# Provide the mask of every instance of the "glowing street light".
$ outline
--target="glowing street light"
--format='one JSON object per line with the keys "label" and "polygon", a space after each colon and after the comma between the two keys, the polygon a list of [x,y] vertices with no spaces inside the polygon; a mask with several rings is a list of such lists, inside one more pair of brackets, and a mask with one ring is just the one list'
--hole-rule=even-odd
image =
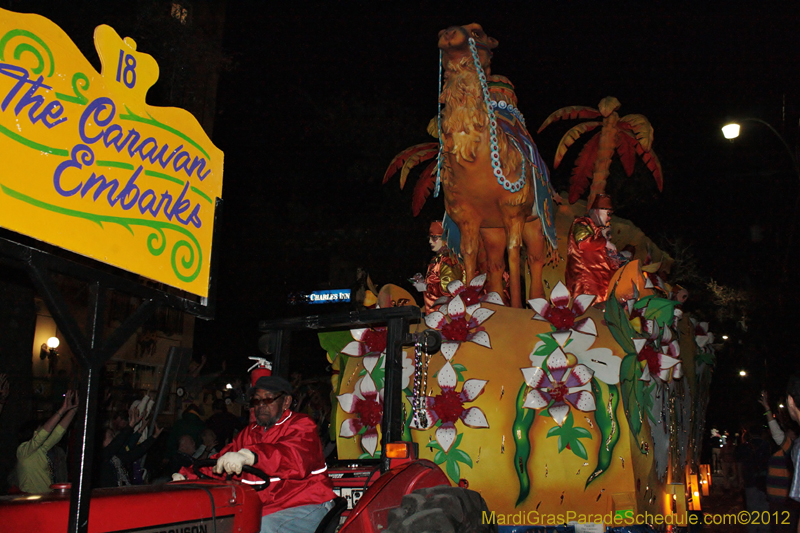
{"label": "glowing street light", "polygon": [[722,339],[724,340],[728,340],[729,338],[729,336],[727,335],[722,335]]}
{"label": "glowing street light", "polygon": [[747,372],[745,370],[741,370],[740,369],[739,374],[741,377],[745,377],[747,376]]}
{"label": "glowing street light", "polygon": [[722,131],[725,138],[729,140],[735,139],[739,136],[740,132],[740,125],[736,123],[730,123],[722,127]]}

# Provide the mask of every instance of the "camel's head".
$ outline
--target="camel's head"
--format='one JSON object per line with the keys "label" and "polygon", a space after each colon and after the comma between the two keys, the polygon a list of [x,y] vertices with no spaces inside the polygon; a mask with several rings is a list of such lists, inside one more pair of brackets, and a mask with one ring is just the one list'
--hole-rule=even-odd
{"label": "camel's head", "polygon": [[497,47],[499,43],[497,40],[487,35],[479,24],[473,23],[465,26],[453,26],[439,32],[438,46],[443,52],[443,59],[446,63],[452,61],[458,61],[465,57],[472,59],[468,41],[470,37],[475,40],[481,65],[484,70],[488,71],[492,54],[491,50]]}

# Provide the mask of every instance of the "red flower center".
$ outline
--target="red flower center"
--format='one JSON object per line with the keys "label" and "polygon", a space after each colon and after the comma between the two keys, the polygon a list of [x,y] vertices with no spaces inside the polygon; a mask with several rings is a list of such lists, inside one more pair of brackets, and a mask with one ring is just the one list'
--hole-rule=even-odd
{"label": "red flower center", "polygon": [[548,391],[550,395],[556,403],[563,403],[566,395],[568,394],[568,389],[563,382],[556,382]]}
{"label": "red flower center", "polygon": [[459,294],[467,307],[476,304],[480,302],[480,298],[483,293],[483,287],[478,287],[468,286]]}
{"label": "red flower center", "polygon": [[450,322],[444,325],[441,331],[443,336],[447,339],[453,341],[466,341],[469,333],[469,326],[465,318],[461,317]]}
{"label": "red flower center", "polygon": [[387,343],[387,332],[385,328],[379,328],[377,329],[368,329],[362,337],[362,342],[368,350],[368,353],[381,353],[386,349]]}
{"label": "red flower center", "polygon": [[648,366],[650,374],[656,376],[660,370],[660,365],[659,360],[660,354],[649,343],[642,348],[637,357],[638,361],[645,361]]}
{"label": "red flower center", "polygon": [[369,428],[373,428],[378,426],[382,420],[383,412],[383,408],[380,402],[374,399],[359,399],[357,401],[356,411],[363,424]]}
{"label": "red flower center", "polygon": [[545,318],[559,331],[565,330],[573,327],[575,322],[575,317],[573,311],[567,307],[551,307],[548,311],[547,315]]}
{"label": "red flower center", "polygon": [[439,395],[434,398],[434,408],[437,416],[441,419],[443,423],[454,422],[459,419],[464,410],[460,394],[453,389],[445,389]]}

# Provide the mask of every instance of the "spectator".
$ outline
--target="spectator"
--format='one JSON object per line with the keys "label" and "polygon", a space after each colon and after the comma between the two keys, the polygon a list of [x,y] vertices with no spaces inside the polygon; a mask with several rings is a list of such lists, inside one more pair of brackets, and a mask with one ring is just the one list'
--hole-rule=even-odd
{"label": "spectator", "polygon": [[179,439],[184,435],[189,435],[196,444],[200,439],[200,434],[206,426],[201,417],[198,406],[194,404],[190,404],[184,411],[180,419],[174,424],[169,433],[165,458],[167,462],[171,461],[177,452],[179,445]]}
{"label": "spectator", "polygon": [[207,459],[209,456],[217,453],[218,440],[216,435],[212,429],[206,428],[201,433],[201,444],[192,456],[195,459]]}
{"label": "spectator", "polygon": [[196,442],[190,435],[184,434],[179,437],[178,442],[179,442],[177,452],[170,461],[169,465],[169,469],[171,473],[179,472],[183,468],[188,468],[192,466],[193,462],[193,456],[196,451]]}
{"label": "spectator", "polygon": [[[765,438],[765,429],[763,425],[757,424],[752,427],[750,432],[743,434],[743,440],[737,451],[737,455],[741,460],[741,472],[744,489],[746,509],[754,516],[764,512],[768,512],[769,508],[766,492],[767,465],[770,455],[769,445]],[[746,527],[750,533],[768,533],[769,529],[767,521],[754,521]]]}
{"label": "spectator", "polygon": [[36,494],[49,492],[53,480],[47,452],[60,441],[75,416],[78,403],[76,391],[69,390],[65,395],[63,405],[44,424],[36,429],[31,439],[20,444],[17,450],[17,462],[13,476],[18,488],[23,492]]}
{"label": "spectator", "polygon": [[206,427],[212,430],[216,436],[219,443],[223,446],[231,442],[234,436],[242,427],[240,419],[228,411],[225,400],[221,399],[215,399],[212,405],[213,414],[206,420]]}
{"label": "spectator", "polygon": [[[161,431],[157,426],[152,436],[144,440],[141,444],[137,444],[142,435],[133,429],[144,419],[138,409],[133,409],[130,413],[128,422],[125,427],[118,431],[111,427],[106,429],[103,445],[102,462],[100,466],[100,478],[98,482],[98,487],[106,487],[127,486],[131,484],[128,468],[131,463],[144,455],[154,443]],[[115,417],[115,422],[119,419]]]}

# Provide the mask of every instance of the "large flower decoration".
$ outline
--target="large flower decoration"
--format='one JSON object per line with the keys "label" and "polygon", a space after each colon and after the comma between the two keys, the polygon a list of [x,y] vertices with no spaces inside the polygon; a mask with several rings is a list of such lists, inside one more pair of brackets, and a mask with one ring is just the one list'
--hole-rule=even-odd
{"label": "large flower decoration", "polygon": [[585,365],[570,360],[561,348],[556,348],[546,359],[546,369],[540,366],[535,366],[521,369],[526,383],[532,389],[525,398],[524,407],[534,409],[544,408],[549,405],[549,413],[558,425],[562,425],[570,411],[570,405],[580,411],[589,412],[596,410],[594,397],[591,392],[591,380],[594,372]]}
{"label": "large flower decoration", "polygon": [[358,418],[348,418],[342,423],[339,435],[343,437],[354,437],[364,429],[361,439],[361,446],[372,456],[375,452],[378,442],[378,435],[377,426],[381,423],[383,414],[383,397],[377,390],[375,384],[368,373],[357,382],[353,393],[346,393],[338,396],[337,398],[342,409],[349,414],[356,414]]}
{"label": "large flower decoration", "polygon": [[715,338],[713,333],[709,331],[709,322],[699,322],[694,319],[691,319],[691,323],[694,329],[695,341],[699,348],[705,348],[714,342]]}
{"label": "large flower decoration", "polygon": [[446,314],[441,311],[432,312],[425,317],[427,326],[441,331],[443,339],[441,352],[448,361],[454,356],[461,343],[468,341],[491,349],[490,337],[481,325],[486,320],[493,315],[495,311],[485,308],[481,308],[480,303],[467,307],[460,295],[453,298],[446,306]]}
{"label": "large flower decoration", "polygon": [[487,276],[485,273],[472,279],[472,280],[467,286],[460,280],[451,281],[446,288],[453,297],[460,296],[467,307],[483,302],[504,305],[502,298],[497,292],[484,293],[484,286]]}
{"label": "large flower decoration", "polygon": [[387,345],[387,327],[380,328],[366,328],[354,329],[350,331],[354,340],[346,345],[341,351],[348,356],[363,357],[363,363],[365,367],[370,372],[374,369],[381,355],[385,353]]}
{"label": "large flower decoration", "polygon": [[533,367],[543,367],[550,352],[554,350],[557,345],[564,353],[573,355],[578,363],[585,365],[593,372],[593,377],[609,385],[615,385],[619,382],[620,368],[622,359],[614,355],[611,349],[603,347],[591,348],[596,340],[596,336],[572,330],[564,332],[554,332],[550,334],[540,335],[542,341],[538,342],[529,356]]}
{"label": "large flower decoration", "polygon": [[654,345],[654,343],[645,339],[633,339],[638,361],[643,362],[642,375],[640,378],[643,381],[651,381],[653,376],[665,382],[671,378],[676,379],[680,379],[683,374],[679,357],[680,355],[680,346],[677,340],[666,343],[662,343],[659,348]]}
{"label": "large flower decoration", "polygon": [[[428,429],[441,420],[441,426],[435,431],[436,439],[443,451],[447,453],[455,441],[457,434],[455,424],[459,419],[467,426],[471,428],[488,428],[489,424],[483,411],[477,406],[464,408],[464,403],[471,402],[481,395],[487,381],[478,379],[469,379],[464,382],[461,392],[456,390],[458,382],[456,372],[448,361],[439,371],[437,378],[441,393],[432,397],[426,397],[424,415],[427,424],[423,426],[418,417],[412,422],[414,429]],[[410,398],[412,405],[416,402],[416,398]]]}
{"label": "large flower decoration", "polygon": [[580,320],[575,320],[583,314],[597,297],[593,295],[582,294],[575,297],[570,306],[570,294],[567,288],[559,281],[550,293],[550,302],[543,298],[537,298],[528,300],[529,305],[537,312],[533,319],[549,322],[558,331],[574,330],[593,335],[597,334],[596,327],[592,319],[588,317]]}

